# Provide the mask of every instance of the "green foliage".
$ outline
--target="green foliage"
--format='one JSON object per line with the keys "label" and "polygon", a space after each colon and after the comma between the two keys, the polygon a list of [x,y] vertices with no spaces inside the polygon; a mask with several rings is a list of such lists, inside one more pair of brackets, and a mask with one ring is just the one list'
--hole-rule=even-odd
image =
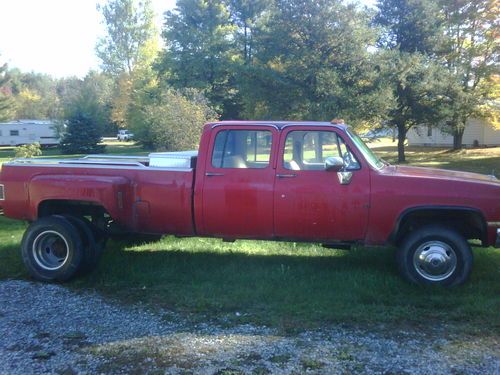
{"label": "green foliage", "polygon": [[225,2],[221,0],[210,1],[202,0],[178,0],[174,11],[167,11],[165,18],[165,28],[162,35],[167,48],[163,55],[158,67],[167,83],[177,89],[193,88],[201,91],[218,111],[223,113],[223,117],[228,118],[237,116],[238,99],[234,81],[235,72],[232,68],[232,58],[234,54],[234,33],[236,28],[230,21],[230,14]]}
{"label": "green foliage", "polygon": [[381,54],[381,69],[386,83],[392,91],[393,103],[388,112],[389,122],[398,128],[398,162],[405,162],[404,144],[407,132],[411,127],[417,124],[435,124],[443,118],[442,105],[448,90],[442,86],[449,78],[430,57],[435,51],[441,36],[441,25],[438,9],[433,1],[427,0],[378,0],[378,11],[374,19],[375,23],[383,28],[379,41],[379,46],[383,47],[387,52]]}
{"label": "green foliage", "polygon": [[8,85],[10,78],[7,72],[7,64],[0,65],[0,121],[6,121],[14,119],[15,104],[12,98],[11,88]]}
{"label": "green foliage", "polygon": [[15,148],[15,157],[18,158],[31,158],[42,155],[41,145],[37,142],[34,143],[25,145],[22,145]]}
{"label": "green foliage", "polygon": [[447,68],[455,84],[452,99],[448,106],[449,114],[444,128],[454,135],[454,149],[462,148],[462,138],[467,119],[473,116],[483,116],[482,106],[493,97],[494,87],[491,83],[495,75],[500,73],[497,62],[500,50],[498,42],[498,32],[500,25],[500,8],[495,0],[473,0],[467,1],[441,0],[441,13],[443,18],[444,38],[439,56],[442,64]]}
{"label": "green foliage", "polygon": [[380,46],[387,49],[393,49],[409,53],[419,52],[420,53],[432,53],[436,48],[441,37],[441,21],[439,17],[439,9],[436,1],[432,0],[378,0],[377,5],[378,11],[374,19],[375,24],[382,26],[383,30],[379,43]]}
{"label": "green foliage", "polygon": [[101,137],[101,133],[97,124],[92,116],[82,110],[75,110],[72,114],[68,116],[66,131],[60,144],[61,151],[65,154],[80,154],[99,153],[104,151],[104,145],[100,145]]}
{"label": "green foliage", "polygon": [[12,69],[9,73],[11,77],[10,85],[16,105],[16,112],[15,117],[19,119],[57,119],[63,117],[63,109],[61,103],[61,97],[59,91],[59,80],[55,79],[47,74],[36,73],[32,72],[28,73],[24,73],[16,69]]}
{"label": "green foliage", "polygon": [[346,5],[340,1],[323,0],[319,1],[277,0],[268,15],[256,36],[256,63],[244,70],[245,79],[244,92],[246,114],[253,117],[328,120],[335,117],[342,117],[354,124],[371,117],[383,107],[385,95],[381,95],[382,88],[374,70],[373,57],[367,50],[368,46],[374,45],[376,35],[370,27],[368,14],[352,5]]}
{"label": "green foliage", "polygon": [[100,39],[96,47],[96,53],[102,62],[102,68],[105,72],[115,76],[125,73],[130,75],[137,66],[150,64],[156,55],[157,31],[154,22],[154,14],[150,0],[139,2],[135,0],[109,0],[102,6],[98,5],[98,9],[102,12],[106,27],[106,36]]}
{"label": "green foliage", "polygon": [[106,129],[111,128],[111,98],[113,87],[113,82],[105,75],[91,70],[83,79],[72,78],[66,80],[60,83],[61,100],[63,104],[64,112],[64,119],[74,118],[75,114],[82,113],[96,126],[98,133],[102,135]]}
{"label": "green foliage", "polygon": [[156,92],[150,101],[143,103],[142,107],[135,112],[131,118],[131,129],[134,133],[134,138],[143,144],[154,149],[174,151],[179,150],[196,149],[198,146],[203,124],[216,118],[216,113],[210,108],[206,99],[198,92],[194,90],[186,90],[184,94],[170,90]]}

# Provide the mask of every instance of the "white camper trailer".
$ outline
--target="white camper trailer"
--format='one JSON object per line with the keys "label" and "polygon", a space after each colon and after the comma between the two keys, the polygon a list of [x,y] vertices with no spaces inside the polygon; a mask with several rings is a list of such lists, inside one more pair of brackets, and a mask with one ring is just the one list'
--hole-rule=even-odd
{"label": "white camper trailer", "polygon": [[18,120],[0,124],[0,146],[16,146],[26,144],[31,144],[37,142],[43,146],[59,145],[60,139],[58,136],[54,122],[45,120]]}

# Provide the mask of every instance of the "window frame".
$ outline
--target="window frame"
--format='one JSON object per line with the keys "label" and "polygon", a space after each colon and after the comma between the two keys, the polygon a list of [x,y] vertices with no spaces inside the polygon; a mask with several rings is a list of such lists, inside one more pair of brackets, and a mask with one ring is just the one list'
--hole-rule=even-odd
{"label": "window frame", "polygon": [[[301,169],[297,170],[291,169],[286,167],[285,156],[285,151],[289,135],[295,132],[304,132],[304,139],[308,133],[317,132],[327,132],[334,133],[336,137],[336,145],[340,155],[339,157],[343,157],[341,146],[341,141],[345,146],[348,151],[356,160],[359,166],[355,168],[348,168],[342,171],[350,172],[362,170],[363,166],[363,162],[360,160],[360,156],[353,152],[351,147],[349,143],[345,140],[349,136],[342,137],[342,134],[334,129],[322,128],[317,128],[315,127],[310,129],[302,127],[295,129],[294,128],[288,129],[282,128],[282,140],[283,138],[279,155],[279,162],[280,168],[287,171],[300,172],[318,172],[325,171],[325,169]],[[303,158],[304,150],[302,146],[300,152]]]}
{"label": "window frame", "polygon": [[[225,126],[216,126],[213,128],[212,135],[209,145],[209,155],[206,159],[206,170],[231,171],[243,170],[246,171],[262,171],[274,168],[275,162],[276,146],[278,148],[277,127],[272,125],[249,126],[227,125]],[[222,132],[231,132],[231,131],[264,132],[268,132],[271,137],[271,142],[269,160],[266,166],[261,168],[257,167],[238,168],[232,167],[217,166],[213,164],[213,158],[215,150],[215,147],[218,135]],[[224,145],[226,148],[227,140]]]}

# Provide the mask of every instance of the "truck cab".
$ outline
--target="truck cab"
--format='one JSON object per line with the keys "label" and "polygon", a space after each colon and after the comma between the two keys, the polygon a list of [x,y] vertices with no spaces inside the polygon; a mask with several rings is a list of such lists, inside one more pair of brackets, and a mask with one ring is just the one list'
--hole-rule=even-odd
{"label": "truck cab", "polygon": [[[345,126],[328,123],[245,123],[232,122],[207,125],[202,138],[196,176],[195,207],[199,207],[197,221],[201,225],[196,228],[203,235],[214,235],[230,239],[239,238],[282,239],[302,241],[312,239],[317,242],[363,241],[365,235],[369,212],[370,190],[370,177],[369,166],[347,135]],[[326,161],[339,163],[336,171],[324,169]]]}

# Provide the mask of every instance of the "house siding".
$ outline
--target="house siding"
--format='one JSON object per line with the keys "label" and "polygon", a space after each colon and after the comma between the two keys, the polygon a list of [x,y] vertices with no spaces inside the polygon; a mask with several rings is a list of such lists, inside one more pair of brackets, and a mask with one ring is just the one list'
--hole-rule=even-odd
{"label": "house siding", "polygon": [[[463,138],[463,144],[466,146],[472,146],[476,143],[481,146],[500,146],[500,130],[493,128],[493,125],[485,121],[478,119],[470,119],[466,125]],[[453,136],[443,132],[436,128],[432,128],[432,134],[428,136],[428,126],[418,126],[410,129],[407,134],[408,144],[411,145],[439,146],[449,147],[453,145]]]}

